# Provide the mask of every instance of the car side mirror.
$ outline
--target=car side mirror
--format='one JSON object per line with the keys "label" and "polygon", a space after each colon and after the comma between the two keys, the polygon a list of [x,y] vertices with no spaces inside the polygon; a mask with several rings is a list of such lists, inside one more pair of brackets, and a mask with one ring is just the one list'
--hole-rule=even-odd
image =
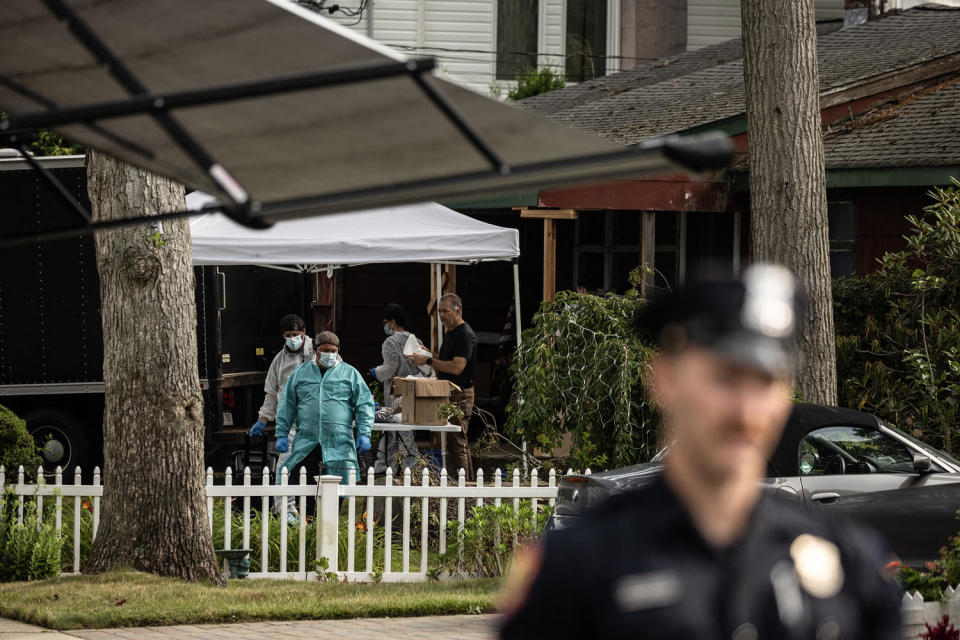
{"label": "car side mirror", "polygon": [[922,454],[915,454],[913,458],[913,463],[916,473],[921,474],[931,473],[932,469],[932,463],[930,457]]}

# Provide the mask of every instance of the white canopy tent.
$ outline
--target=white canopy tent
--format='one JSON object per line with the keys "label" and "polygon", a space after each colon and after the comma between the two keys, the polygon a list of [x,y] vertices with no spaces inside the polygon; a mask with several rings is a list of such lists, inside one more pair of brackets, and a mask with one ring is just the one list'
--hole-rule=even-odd
{"label": "white canopy tent", "polygon": [[[440,264],[464,264],[500,260],[513,262],[516,341],[520,343],[519,292],[519,231],[481,222],[433,202],[383,208],[282,221],[265,230],[254,230],[240,224],[220,213],[207,213],[191,220],[191,236],[194,265],[252,265],[308,272],[365,264],[411,262],[432,263],[436,271],[437,300],[440,294]],[[187,208],[194,211],[217,203],[216,198],[204,192],[193,192],[187,195]],[[442,337],[438,318],[438,344]]]}

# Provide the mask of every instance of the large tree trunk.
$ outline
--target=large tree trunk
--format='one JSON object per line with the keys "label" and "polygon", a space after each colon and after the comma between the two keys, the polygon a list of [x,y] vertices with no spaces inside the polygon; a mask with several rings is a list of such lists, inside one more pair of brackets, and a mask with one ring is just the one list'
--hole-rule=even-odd
{"label": "large tree trunk", "polygon": [[[194,282],[188,221],[164,221],[161,235],[148,223],[99,233],[95,237],[97,263],[100,277],[104,350],[104,483],[103,514],[86,571],[95,572],[128,566],[151,573],[223,583],[208,526],[203,471],[204,423],[197,364]],[[93,151],[87,157],[88,188],[94,220],[105,221],[185,208],[183,186]]]}
{"label": "large tree trunk", "polygon": [[800,326],[797,383],[805,401],[836,405],[836,361],[833,319],[823,147],[820,116],[814,0],[741,0],[744,51],[744,67],[749,144],[752,255],[754,260],[777,262],[792,268],[810,298],[807,314]]}

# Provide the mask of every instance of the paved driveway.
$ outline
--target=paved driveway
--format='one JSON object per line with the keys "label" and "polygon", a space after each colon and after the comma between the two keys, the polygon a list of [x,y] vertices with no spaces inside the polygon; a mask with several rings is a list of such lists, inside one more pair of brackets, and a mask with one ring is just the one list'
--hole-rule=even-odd
{"label": "paved driveway", "polygon": [[495,636],[496,615],[460,615],[401,618],[381,618],[321,621],[285,621],[250,623],[200,625],[185,625],[88,630],[78,630],[59,632],[0,618],[0,640],[64,640],[80,638],[88,640],[170,640],[174,639],[197,640],[344,640],[438,640],[452,638],[459,640],[492,640]]}

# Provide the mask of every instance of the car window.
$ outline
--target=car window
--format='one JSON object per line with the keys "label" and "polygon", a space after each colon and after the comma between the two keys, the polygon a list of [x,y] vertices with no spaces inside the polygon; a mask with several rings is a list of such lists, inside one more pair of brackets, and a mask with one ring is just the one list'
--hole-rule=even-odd
{"label": "car window", "polygon": [[[885,427],[895,432],[899,435],[917,445],[920,449],[927,450],[928,455],[932,449],[932,455],[937,456],[946,461],[960,467],[960,462],[952,455],[941,449],[933,447],[929,444],[922,441],[907,432],[897,428],[887,423],[883,423]],[[942,470],[937,464],[935,467]]]}
{"label": "car window", "polygon": [[865,427],[831,426],[812,431],[801,441],[798,454],[800,473],[805,476],[862,474],[871,473],[914,473],[913,453],[905,445],[876,429]]}

